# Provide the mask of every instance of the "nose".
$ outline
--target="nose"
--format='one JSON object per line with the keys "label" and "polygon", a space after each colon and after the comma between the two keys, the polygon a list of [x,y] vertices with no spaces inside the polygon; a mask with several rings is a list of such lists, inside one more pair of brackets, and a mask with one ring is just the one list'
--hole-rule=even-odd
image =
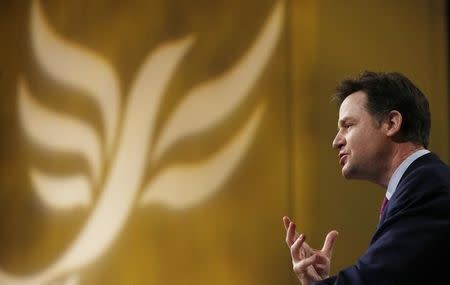
{"label": "nose", "polygon": [[342,135],[340,131],[339,130],[335,137],[332,143],[332,147],[337,150],[341,149],[345,144],[345,139],[343,135]]}

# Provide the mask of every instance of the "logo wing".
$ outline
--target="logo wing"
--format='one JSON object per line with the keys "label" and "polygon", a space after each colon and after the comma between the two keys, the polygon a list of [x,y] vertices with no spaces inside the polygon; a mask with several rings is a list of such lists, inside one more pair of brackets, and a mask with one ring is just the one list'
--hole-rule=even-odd
{"label": "logo wing", "polygon": [[[278,1],[258,37],[249,50],[237,64],[223,75],[191,90],[169,120],[160,137],[156,142],[150,160],[157,161],[179,139],[205,130],[226,119],[247,96],[250,90],[264,69],[272,54],[280,35],[283,21],[283,1]],[[145,187],[141,201],[142,205],[157,201],[176,208],[187,207],[205,198],[216,190],[230,174],[237,164],[248,146],[261,115],[263,107],[259,106],[256,111],[238,136],[214,157],[201,164],[189,168],[177,167],[168,168]]]}
{"label": "logo wing", "polygon": [[[19,114],[22,127],[29,140],[35,144],[52,151],[59,152],[79,153],[84,157],[90,166],[93,177],[98,176],[100,158],[100,150],[99,139],[96,133],[82,122],[48,109],[38,103],[30,94],[26,81],[19,79],[18,86]],[[84,175],[77,175],[62,177],[52,176],[32,166],[29,172],[33,186],[38,195],[45,204],[51,208],[58,209],[63,209],[88,205],[91,200],[91,184],[88,178]]]}
{"label": "logo wing", "polygon": [[55,32],[48,23],[43,13],[39,0],[34,0],[31,7],[31,36],[32,46],[38,62],[51,78],[71,88],[82,90],[96,102],[97,106],[100,110],[105,128],[106,148],[106,153],[109,154],[112,150],[114,139],[117,133],[120,104],[120,93],[118,77],[109,63],[97,55],[83,47],[77,44],[64,39]]}
{"label": "logo wing", "polygon": [[19,113],[21,123],[24,131],[32,142],[51,151],[77,153],[88,162],[91,179],[83,175],[55,176],[33,167],[29,171],[34,188],[41,199],[49,207],[59,209],[66,209],[78,206],[87,206],[91,201],[91,187],[98,182],[104,158],[103,154],[110,154],[116,134],[120,100],[117,76],[107,62],[85,49],[64,39],[53,31],[46,19],[39,0],[34,0],[31,5],[30,22],[31,41],[34,54],[39,65],[46,73],[52,79],[71,88],[82,90],[96,103],[101,114],[105,128],[105,147],[102,147],[100,138],[93,128],[82,121],[56,112],[45,107],[34,100],[25,79],[19,78],[18,83]]}
{"label": "logo wing", "polygon": [[160,203],[165,205],[172,209],[182,209],[193,206],[201,202],[218,189],[231,174],[241,159],[243,154],[247,151],[255,134],[265,108],[264,104],[260,103],[255,109],[247,122],[234,139],[223,147],[222,150],[204,162],[193,166],[174,166],[166,169],[147,185],[140,201],[141,205],[144,206],[150,203]]}

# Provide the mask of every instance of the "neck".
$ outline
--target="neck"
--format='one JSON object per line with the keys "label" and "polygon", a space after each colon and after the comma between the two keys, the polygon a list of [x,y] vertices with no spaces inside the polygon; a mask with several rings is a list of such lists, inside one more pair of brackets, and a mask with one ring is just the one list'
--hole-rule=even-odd
{"label": "neck", "polygon": [[376,183],[386,189],[391,178],[394,172],[405,159],[418,150],[425,148],[420,145],[414,144],[410,142],[405,143],[398,143],[394,146],[390,155],[390,160],[388,160],[382,175],[378,178]]}

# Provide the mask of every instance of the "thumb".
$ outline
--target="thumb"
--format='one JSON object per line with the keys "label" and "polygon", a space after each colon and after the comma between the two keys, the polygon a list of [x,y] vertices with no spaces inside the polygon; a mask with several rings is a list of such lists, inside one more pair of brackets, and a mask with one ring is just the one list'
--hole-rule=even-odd
{"label": "thumb", "polygon": [[338,232],[334,230],[328,233],[325,239],[324,244],[322,250],[323,253],[330,258],[331,258],[334,245],[338,235]]}

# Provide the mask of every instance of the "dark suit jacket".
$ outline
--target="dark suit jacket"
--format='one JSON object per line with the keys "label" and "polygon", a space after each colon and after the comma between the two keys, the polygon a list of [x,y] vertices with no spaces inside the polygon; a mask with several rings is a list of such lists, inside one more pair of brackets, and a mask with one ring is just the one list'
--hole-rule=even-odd
{"label": "dark suit jacket", "polygon": [[436,155],[429,153],[419,158],[410,165],[401,179],[394,194],[391,198],[367,251],[356,264],[341,271],[335,276],[314,284],[340,284],[352,285],[359,284],[371,285],[450,284],[449,274],[450,270],[450,168],[441,161]]}

